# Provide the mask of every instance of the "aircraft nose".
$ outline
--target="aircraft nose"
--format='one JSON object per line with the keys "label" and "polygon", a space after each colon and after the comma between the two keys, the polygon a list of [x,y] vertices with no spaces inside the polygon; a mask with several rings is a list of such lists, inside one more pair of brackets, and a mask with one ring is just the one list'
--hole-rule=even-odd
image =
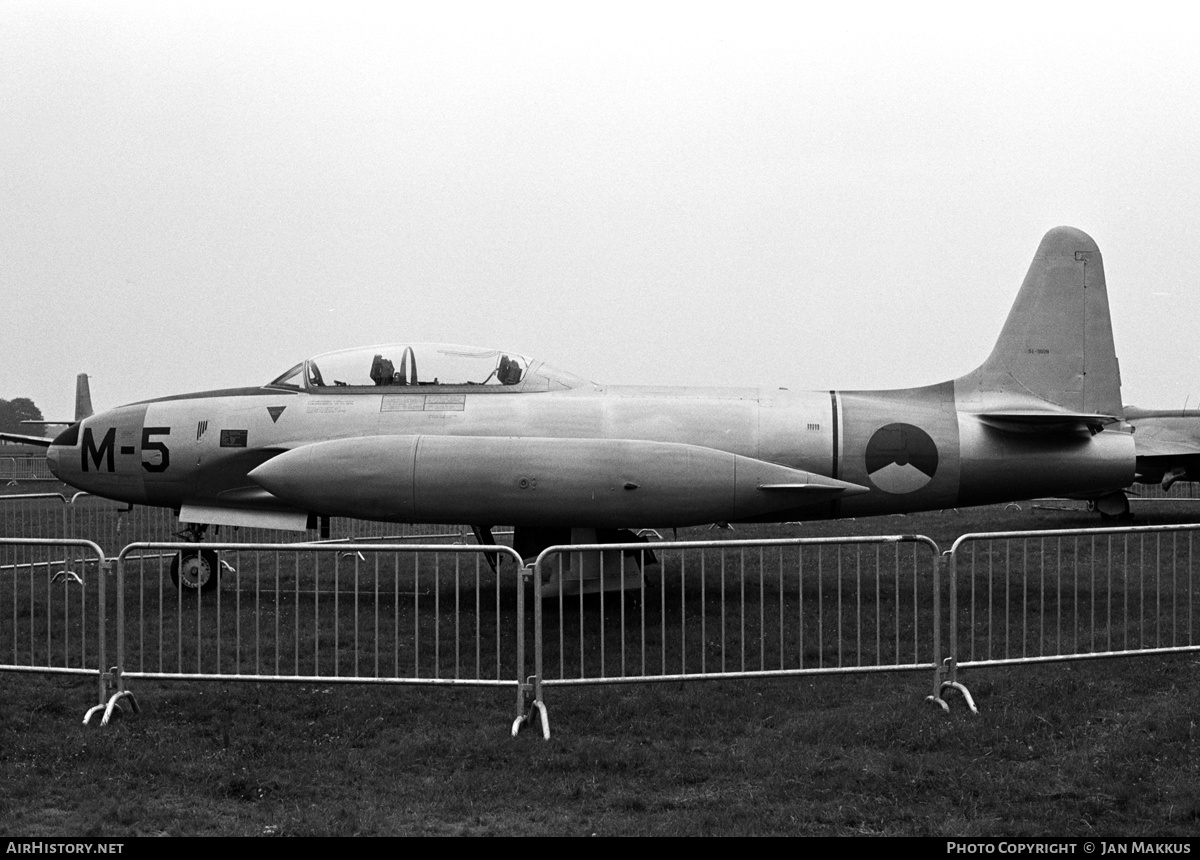
{"label": "aircraft nose", "polygon": [[51,473],[61,480],[67,481],[65,476],[61,473],[62,463],[70,462],[70,459],[62,459],[67,449],[73,449],[78,446],[79,426],[79,421],[71,425],[54,439],[47,451],[47,463]]}

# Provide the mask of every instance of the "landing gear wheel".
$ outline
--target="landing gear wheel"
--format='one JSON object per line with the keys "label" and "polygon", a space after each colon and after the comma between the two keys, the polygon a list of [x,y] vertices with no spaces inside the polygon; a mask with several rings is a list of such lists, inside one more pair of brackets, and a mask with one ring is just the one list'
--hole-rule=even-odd
{"label": "landing gear wheel", "polygon": [[1123,492],[1114,492],[1095,500],[1091,509],[1099,512],[1102,523],[1127,523],[1133,520],[1127,495]]}
{"label": "landing gear wheel", "polygon": [[185,591],[204,592],[216,590],[219,578],[219,565],[217,553],[209,549],[198,549],[196,550],[186,550],[173,558],[171,565],[171,578],[176,587]]}

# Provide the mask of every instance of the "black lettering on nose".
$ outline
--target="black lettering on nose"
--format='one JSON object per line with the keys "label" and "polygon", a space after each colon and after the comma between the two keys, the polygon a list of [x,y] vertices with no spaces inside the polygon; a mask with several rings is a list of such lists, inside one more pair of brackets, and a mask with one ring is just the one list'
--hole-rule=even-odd
{"label": "black lettering on nose", "polygon": [[[98,447],[96,446],[92,428],[84,428],[81,450],[81,472],[89,472],[89,455],[97,471],[114,472],[115,427],[110,427]],[[101,459],[105,459],[105,466],[101,465]]]}

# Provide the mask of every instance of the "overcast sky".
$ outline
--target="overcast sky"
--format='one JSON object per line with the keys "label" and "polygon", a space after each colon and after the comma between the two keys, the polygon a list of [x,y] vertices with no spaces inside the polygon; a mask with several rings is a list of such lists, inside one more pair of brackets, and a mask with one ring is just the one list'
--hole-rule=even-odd
{"label": "overcast sky", "polygon": [[849,7],[839,13],[770,4],[396,4],[0,2],[0,290],[3,321],[0,398],[31,397],[49,419],[71,417],[75,373],[89,372],[96,408],[185,391],[264,383],[309,354],[387,341],[438,341],[506,347],[600,382],[870,388],[926,384],[964,374],[986,358],[1044,231],[1064,223],[1091,233],[1103,251],[1125,402],[1151,408],[1200,403],[1200,30],[1183,6],[1127,5],[1123,16],[1094,5],[991,4],[986,15],[955,6]]}

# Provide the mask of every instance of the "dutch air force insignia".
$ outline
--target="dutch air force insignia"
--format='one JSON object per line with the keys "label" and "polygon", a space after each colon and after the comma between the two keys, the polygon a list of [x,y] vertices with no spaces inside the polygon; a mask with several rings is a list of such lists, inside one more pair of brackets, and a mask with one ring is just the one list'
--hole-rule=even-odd
{"label": "dutch air force insignia", "polygon": [[272,418],[272,422],[275,423],[286,408],[285,406],[271,406],[266,408]]}
{"label": "dutch air force insignia", "polygon": [[903,423],[892,423],[878,429],[869,440],[865,454],[865,467],[871,482],[882,491],[893,494],[910,493],[923,487],[933,478],[938,466],[938,454],[936,446],[929,434],[914,425]]}

